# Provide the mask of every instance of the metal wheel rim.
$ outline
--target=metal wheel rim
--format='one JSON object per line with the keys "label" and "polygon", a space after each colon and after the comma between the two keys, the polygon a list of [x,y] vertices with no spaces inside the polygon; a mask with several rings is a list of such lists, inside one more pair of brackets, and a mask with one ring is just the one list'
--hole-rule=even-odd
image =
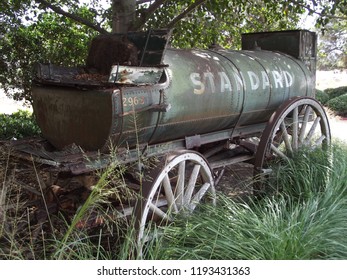
{"label": "metal wheel rim", "polygon": [[[136,211],[138,221],[137,228],[137,241],[140,248],[146,240],[144,233],[148,217],[150,210],[168,221],[172,221],[172,217],[153,204],[153,201],[158,191],[163,188],[168,207],[173,213],[177,213],[185,209],[189,212],[193,212],[195,208],[208,193],[210,194],[212,203],[215,204],[215,192],[213,175],[209,166],[205,158],[197,152],[180,152],[170,155],[166,159],[165,164],[157,174],[150,189],[147,188],[147,193],[143,194],[143,199],[139,207]],[[169,172],[178,166],[179,170],[178,173],[186,175],[184,170],[187,162],[191,162],[195,164],[187,185],[185,184],[185,180],[178,181],[176,187],[182,189],[183,193],[179,191],[174,193],[172,191],[172,186],[169,184],[170,182]],[[203,180],[203,184],[195,194],[196,184],[200,174]],[[178,201],[182,202],[179,205]]]}

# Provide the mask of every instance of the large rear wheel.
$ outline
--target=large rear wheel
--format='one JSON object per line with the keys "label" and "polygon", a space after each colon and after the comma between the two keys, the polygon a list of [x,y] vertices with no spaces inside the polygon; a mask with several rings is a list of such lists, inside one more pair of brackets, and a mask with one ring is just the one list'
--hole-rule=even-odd
{"label": "large rear wheel", "polygon": [[[271,172],[271,165],[281,160],[288,160],[294,153],[305,149],[310,150],[318,148],[322,149],[327,148],[331,140],[330,129],[328,119],[323,107],[315,99],[307,97],[297,97],[287,101],[274,112],[262,134],[256,154],[255,159],[255,173],[257,176]],[[262,184],[255,184],[259,186]]]}

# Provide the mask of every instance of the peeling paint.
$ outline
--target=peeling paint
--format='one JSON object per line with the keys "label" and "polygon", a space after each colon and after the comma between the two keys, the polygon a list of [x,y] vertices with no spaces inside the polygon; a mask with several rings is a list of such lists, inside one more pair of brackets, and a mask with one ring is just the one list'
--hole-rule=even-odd
{"label": "peeling paint", "polygon": [[161,67],[144,67],[132,66],[114,65],[111,70],[109,78],[109,82],[120,84],[140,85],[144,85],[157,84],[162,76],[164,69]]}

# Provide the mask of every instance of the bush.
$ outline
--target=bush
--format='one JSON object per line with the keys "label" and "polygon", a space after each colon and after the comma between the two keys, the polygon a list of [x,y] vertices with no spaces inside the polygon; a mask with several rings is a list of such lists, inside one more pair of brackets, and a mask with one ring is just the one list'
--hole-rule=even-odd
{"label": "bush", "polygon": [[328,108],[332,110],[337,114],[342,116],[346,116],[347,114],[347,93],[340,96],[330,99],[326,104]]}
{"label": "bush", "polygon": [[321,90],[318,90],[317,88],[316,93],[316,99],[323,105],[324,105],[328,102],[330,98],[328,94]]}
{"label": "bush", "polygon": [[332,99],[338,97],[342,95],[347,94],[347,86],[341,86],[343,87],[333,88],[329,88],[324,90],[324,91],[329,97],[329,99]]}
{"label": "bush", "polygon": [[30,136],[40,135],[40,129],[37,124],[34,117],[31,112],[22,110],[20,110],[10,115],[6,114],[0,114],[0,140],[8,140],[12,138],[16,138],[18,139]]}

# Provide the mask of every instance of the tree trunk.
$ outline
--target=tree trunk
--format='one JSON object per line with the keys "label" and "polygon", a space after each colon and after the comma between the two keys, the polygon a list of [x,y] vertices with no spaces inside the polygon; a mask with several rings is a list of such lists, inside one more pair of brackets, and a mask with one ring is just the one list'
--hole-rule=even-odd
{"label": "tree trunk", "polygon": [[129,31],[134,26],[135,20],[136,4],[136,0],[113,0],[112,3],[112,32],[117,33],[125,33]]}

